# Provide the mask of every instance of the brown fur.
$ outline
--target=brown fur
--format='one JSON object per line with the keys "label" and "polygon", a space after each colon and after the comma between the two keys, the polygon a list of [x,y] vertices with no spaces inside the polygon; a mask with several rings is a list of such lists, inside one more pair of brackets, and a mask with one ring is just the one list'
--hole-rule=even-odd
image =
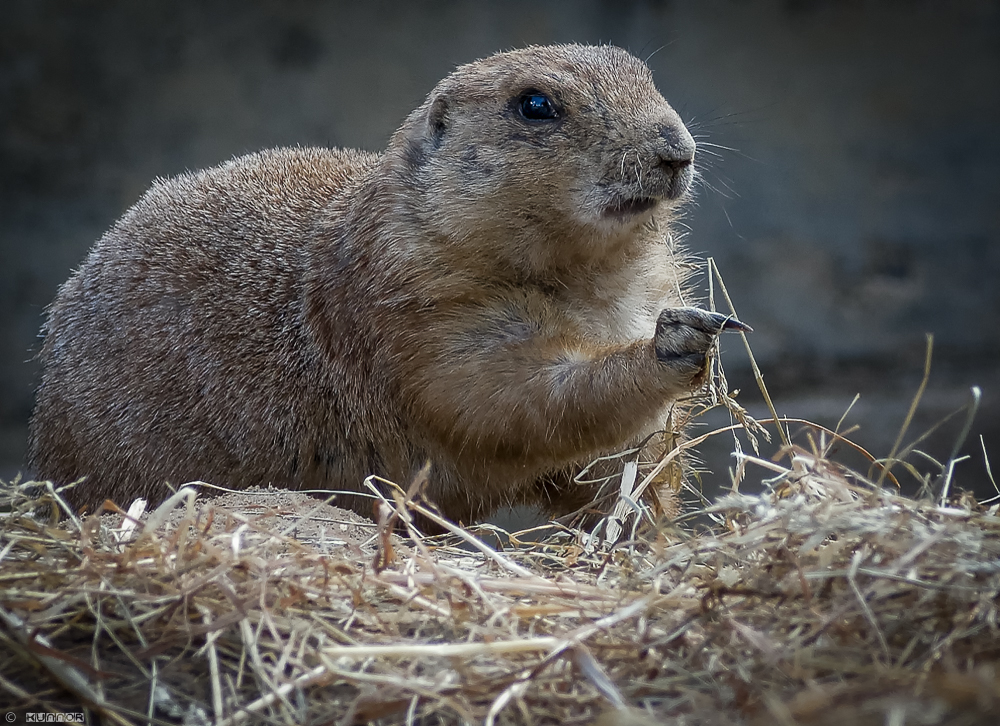
{"label": "brown fur", "polygon": [[[562,511],[579,497],[557,493],[562,474],[661,427],[669,404],[697,384],[719,323],[691,308],[659,313],[680,304],[685,277],[668,223],[690,184],[694,143],[640,61],[615,47],[529,47],[459,67],[408,117],[383,154],[321,149],[277,149],[241,157],[211,169],[157,182],[110,230],[61,289],[50,310],[41,357],[44,372],[31,425],[29,464],[37,476],[63,483],[86,476],[75,497],[77,504],[165,495],[163,484],[199,479],[234,488],[271,484],[293,488],[360,490],[365,476],[375,473],[404,484],[428,458],[433,462],[427,493],[449,516],[470,521],[505,503],[547,500],[550,511]],[[563,113],[556,121],[524,119],[517,106],[526,90],[547,93]],[[359,497],[344,503],[370,515],[372,505]],[[648,212],[631,200],[657,202]]]}

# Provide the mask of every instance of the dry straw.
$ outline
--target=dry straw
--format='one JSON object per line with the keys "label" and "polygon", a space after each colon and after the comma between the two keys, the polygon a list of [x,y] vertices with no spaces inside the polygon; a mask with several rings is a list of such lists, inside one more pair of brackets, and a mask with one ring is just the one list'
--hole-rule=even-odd
{"label": "dry straw", "polygon": [[281,492],[260,493],[261,506],[241,513],[185,490],[147,518],[137,512],[76,519],[51,485],[6,484],[0,517],[0,701],[16,713],[79,712],[107,724],[514,724],[1000,724],[1000,521],[996,507],[959,496],[908,499],[878,484],[892,479],[885,461],[869,475],[851,472],[827,457],[826,443],[839,435],[807,427],[806,444],[789,443],[774,460],[738,452],[743,485],[719,501],[671,521],[656,521],[642,494],[657,475],[624,465],[620,474],[627,501],[595,535],[561,526],[537,542],[491,528],[463,529],[441,520],[449,535],[428,539],[415,530],[414,517],[437,518],[413,493],[385,503],[381,525],[370,524],[370,541],[342,541],[317,533],[318,506],[278,504]]}

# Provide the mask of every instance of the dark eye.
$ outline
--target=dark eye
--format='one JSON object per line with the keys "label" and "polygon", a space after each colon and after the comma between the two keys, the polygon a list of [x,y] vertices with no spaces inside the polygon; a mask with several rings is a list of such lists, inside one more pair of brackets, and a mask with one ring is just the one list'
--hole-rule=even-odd
{"label": "dark eye", "polygon": [[552,120],[559,118],[559,113],[554,103],[547,95],[536,92],[529,92],[521,97],[519,103],[519,110],[523,117],[529,120]]}

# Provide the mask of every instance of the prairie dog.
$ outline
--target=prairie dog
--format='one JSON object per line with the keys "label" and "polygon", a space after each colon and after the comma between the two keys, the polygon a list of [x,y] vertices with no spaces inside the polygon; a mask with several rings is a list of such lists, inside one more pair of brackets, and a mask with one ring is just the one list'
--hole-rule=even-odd
{"label": "prairie dog", "polygon": [[[469,522],[505,503],[535,502],[558,514],[580,498],[566,489],[567,474],[662,427],[669,405],[700,383],[716,334],[739,324],[716,314],[681,306],[687,274],[669,224],[692,184],[695,143],[679,117],[658,92],[646,65],[620,48],[567,45],[521,48],[461,66],[439,83],[392,137],[384,153],[290,147],[251,154],[206,170],[159,181],[99,240],[50,306],[40,358],[44,367],[30,430],[29,467],[35,476],[63,483],[86,477],[71,496],[77,505],[166,495],[164,484],[200,479],[232,488],[271,484],[290,488],[359,491],[370,473],[404,484],[428,459],[433,463],[426,493],[449,517]],[[370,501],[347,495],[341,503],[370,516]]]}

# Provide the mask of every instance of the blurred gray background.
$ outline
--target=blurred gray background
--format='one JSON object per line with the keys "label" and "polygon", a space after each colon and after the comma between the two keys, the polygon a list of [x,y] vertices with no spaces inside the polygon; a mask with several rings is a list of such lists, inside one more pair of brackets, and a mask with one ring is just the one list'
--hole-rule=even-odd
{"label": "blurred gray background", "polygon": [[[853,437],[879,455],[887,455],[921,377],[926,332],[935,337],[933,372],[909,440],[966,402],[970,385],[983,386],[983,404],[956,471],[958,485],[990,493],[980,442],[1000,462],[1000,2],[764,0],[521,2],[277,2],[210,0],[196,3],[5,0],[0,36],[0,477],[13,476],[21,467],[37,369],[32,360],[45,306],[91,245],[155,178],[214,164],[264,146],[317,144],[380,149],[399,122],[454,65],[531,42],[611,42],[648,59],[661,90],[703,142],[702,183],[687,220],[691,250],[717,260],[741,318],[755,327],[752,344],[780,413],[835,425],[857,392],[862,396],[846,422],[862,426]],[[731,383],[755,414],[765,415],[741,343],[731,336],[723,352]],[[726,483],[730,441],[720,437],[704,449],[707,485]],[[946,458],[961,427],[953,418],[921,445],[936,458]]]}

